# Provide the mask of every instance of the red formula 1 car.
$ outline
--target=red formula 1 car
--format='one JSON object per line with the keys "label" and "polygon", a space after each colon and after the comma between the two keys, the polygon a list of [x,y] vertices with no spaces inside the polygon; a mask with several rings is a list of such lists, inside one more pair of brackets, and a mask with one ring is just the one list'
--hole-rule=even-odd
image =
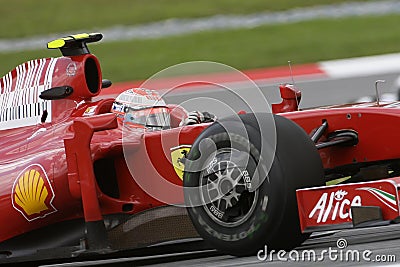
{"label": "red formula 1 car", "polygon": [[[178,106],[168,105],[152,90],[130,89],[115,99],[92,100],[111,82],[103,80],[98,59],[89,52],[86,43],[100,41],[102,34],[80,34],[48,42],[48,48],[59,48],[64,57],[32,60],[17,67],[0,80],[0,263],[56,258],[77,257],[91,253],[108,253],[145,246],[162,241],[200,236],[220,251],[234,255],[252,255],[265,245],[274,249],[290,249],[299,245],[314,231],[394,223],[399,215],[398,183],[400,179],[400,148],[397,143],[397,121],[400,117],[399,103],[385,104],[371,103],[297,111],[301,94],[290,85],[281,85],[282,103],[272,105],[272,113],[248,113],[222,119],[212,123],[201,113],[192,124],[185,110]],[[336,185],[326,186],[327,181]]]}

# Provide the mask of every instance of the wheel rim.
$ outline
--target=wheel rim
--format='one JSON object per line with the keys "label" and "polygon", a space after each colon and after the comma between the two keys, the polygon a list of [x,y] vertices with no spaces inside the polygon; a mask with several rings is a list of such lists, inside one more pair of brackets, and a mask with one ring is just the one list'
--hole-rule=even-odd
{"label": "wheel rim", "polygon": [[201,172],[200,181],[200,194],[204,205],[202,206],[211,219],[222,226],[229,227],[235,227],[246,221],[252,214],[255,208],[258,198],[258,189],[254,191],[250,192],[251,184],[251,172],[247,169],[248,164],[242,167],[239,160],[244,158],[248,161],[254,161],[248,153],[231,148],[225,148],[218,150],[212,159],[208,161],[207,168]]}

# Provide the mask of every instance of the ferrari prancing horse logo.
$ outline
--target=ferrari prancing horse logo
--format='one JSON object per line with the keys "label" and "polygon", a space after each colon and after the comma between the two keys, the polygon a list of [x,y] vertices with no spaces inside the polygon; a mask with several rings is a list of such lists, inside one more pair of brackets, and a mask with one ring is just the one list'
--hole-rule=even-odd
{"label": "ferrari prancing horse logo", "polygon": [[42,166],[38,164],[32,164],[23,170],[18,176],[14,183],[12,194],[12,201],[13,207],[17,210],[29,221],[31,221],[39,218],[43,218],[48,215],[57,211],[52,203],[55,195],[48,177]]}
{"label": "ferrari prancing horse logo", "polygon": [[183,163],[182,159],[186,157],[190,150],[191,146],[189,145],[183,145],[179,146],[171,148],[171,158],[175,171],[180,179],[183,180],[184,163]]}

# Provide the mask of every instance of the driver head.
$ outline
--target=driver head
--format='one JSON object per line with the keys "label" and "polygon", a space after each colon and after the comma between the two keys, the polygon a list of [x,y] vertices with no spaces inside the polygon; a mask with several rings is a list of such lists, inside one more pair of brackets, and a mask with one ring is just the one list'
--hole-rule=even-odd
{"label": "driver head", "polygon": [[161,130],[170,128],[170,116],[165,102],[157,91],[141,88],[132,88],[121,93],[114,101],[111,111],[117,115],[118,121],[128,127],[139,128],[145,128],[153,130]]}

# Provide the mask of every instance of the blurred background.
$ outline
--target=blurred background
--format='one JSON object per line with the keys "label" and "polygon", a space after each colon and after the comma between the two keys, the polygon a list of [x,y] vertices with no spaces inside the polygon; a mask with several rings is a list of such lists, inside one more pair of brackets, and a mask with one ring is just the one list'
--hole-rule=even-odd
{"label": "blurred background", "polygon": [[[116,82],[143,79],[168,66],[186,61],[201,60],[217,61],[239,69],[247,69],[286,65],[288,60],[298,64],[325,60],[400,52],[399,11],[370,13],[363,11],[363,5],[378,2],[394,3],[399,1],[289,0],[254,0],[250,1],[234,0],[204,0],[198,1],[176,0],[72,0],[66,1],[44,0],[39,1],[25,0],[6,1],[0,0],[0,75],[3,75],[22,62],[39,57],[59,56],[59,51],[45,50],[46,42],[56,37],[83,32],[104,32],[104,40],[100,45],[92,45],[92,52],[101,59],[104,75]],[[331,16],[327,16],[320,10],[321,6],[331,10]],[[345,12],[351,8],[351,12]]]}
{"label": "blurred background", "polygon": [[[301,0],[254,0],[250,1],[234,0],[203,0],[199,1],[177,0],[72,0],[66,1],[44,0],[39,1],[25,0],[6,1],[0,0],[0,72],[1,76],[20,64],[31,59],[46,57],[56,57],[60,55],[58,50],[46,50],[46,43],[52,39],[83,32],[100,32],[104,34],[103,42],[90,45],[91,52],[99,57],[103,71],[103,77],[112,80],[114,83],[146,79],[167,67],[180,63],[191,61],[213,61],[225,64],[240,70],[286,66],[289,59],[294,66],[304,64],[336,59],[342,59],[400,52],[400,33],[398,26],[400,19],[400,0]],[[302,107],[349,102],[374,93],[373,82],[382,76],[368,78],[336,81],[330,83],[313,83],[301,84],[303,91]],[[259,85],[270,100],[275,102],[280,100],[276,85],[282,81]],[[394,84],[399,71],[383,78],[388,81],[381,91],[397,94]],[[329,98],[320,88],[335,90]]]}

